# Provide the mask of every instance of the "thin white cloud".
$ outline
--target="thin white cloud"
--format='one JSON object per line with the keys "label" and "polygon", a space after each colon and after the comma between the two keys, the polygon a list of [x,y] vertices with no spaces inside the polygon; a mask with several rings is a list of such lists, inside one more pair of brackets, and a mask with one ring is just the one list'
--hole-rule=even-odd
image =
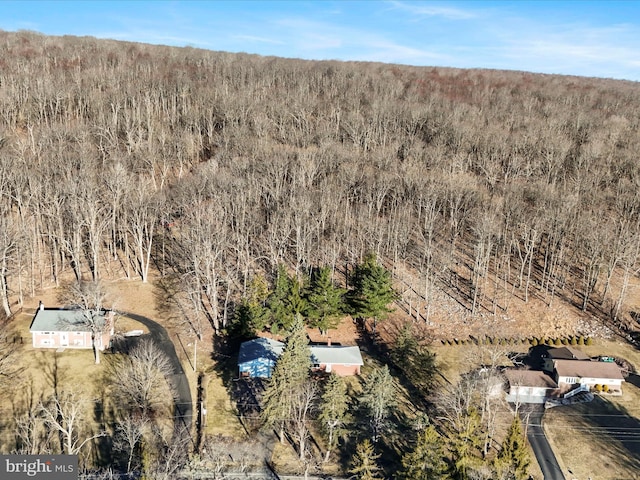
{"label": "thin white cloud", "polygon": [[247,41],[252,42],[263,43],[277,45],[283,45],[287,44],[284,41],[276,39],[257,36],[249,35],[235,35],[231,37],[234,39]]}
{"label": "thin white cloud", "polygon": [[501,42],[496,49],[496,53],[503,58],[505,62],[520,63],[519,69],[531,69],[537,71],[563,72],[581,75],[614,76],[618,78],[638,78],[638,73],[633,74],[632,70],[640,63],[640,29],[628,24],[605,27],[565,24],[554,25],[521,25],[519,29],[501,37]]}
{"label": "thin white cloud", "polygon": [[443,62],[452,61],[452,56],[436,52],[430,50],[415,48],[388,41],[378,41],[368,45],[370,52],[362,56],[360,60],[390,63],[415,64],[417,65],[436,62],[443,65]]}
{"label": "thin white cloud", "polygon": [[10,23],[1,27],[3,29],[9,31],[27,30],[30,31],[40,31],[41,27],[37,23],[33,22],[23,21],[19,21],[14,23]]}
{"label": "thin white cloud", "polygon": [[278,29],[290,38],[291,45],[298,55],[307,56],[314,58],[337,58],[345,60],[351,60],[415,64],[422,64],[436,60],[440,62],[445,61],[451,57],[426,49],[418,48],[391,40],[386,35],[364,29],[341,26],[330,23],[311,21],[301,18],[287,18],[276,21]]}
{"label": "thin white cloud", "polygon": [[439,6],[433,3],[413,2],[405,2],[394,0],[390,0],[388,3],[395,9],[404,11],[413,15],[427,17],[440,17],[452,20],[466,20],[476,18],[477,14],[470,10],[466,10],[445,6]]}
{"label": "thin white cloud", "polygon": [[156,44],[172,45],[177,46],[197,46],[203,48],[214,48],[213,44],[201,38],[181,36],[168,35],[162,31],[151,29],[138,30],[128,29],[130,30],[110,31],[97,32],[90,35],[100,38]]}

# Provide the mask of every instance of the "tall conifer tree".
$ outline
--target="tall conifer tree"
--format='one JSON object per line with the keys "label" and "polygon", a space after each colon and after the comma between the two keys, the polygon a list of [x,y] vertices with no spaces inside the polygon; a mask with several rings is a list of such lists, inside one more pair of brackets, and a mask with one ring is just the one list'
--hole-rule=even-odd
{"label": "tall conifer tree", "polygon": [[350,302],[354,315],[366,318],[372,318],[374,322],[373,329],[375,333],[377,321],[385,318],[393,310],[388,307],[398,296],[393,288],[391,276],[390,272],[377,262],[375,254],[368,254],[361,265],[357,265],[352,279],[353,289],[350,295]]}
{"label": "tall conifer tree", "polygon": [[306,314],[310,321],[310,325],[319,328],[325,336],[328,330],[337,326],[344,309],[344,297],[346,290],[335,286],[332,281],[331,276],[331,269],[328,267],[323,267],[316,272],[312,277],[310,287],[306,297],[307,301],[307,305]]}
{"label": "tall conifer tree", "polygon": [[288,336],[282,353],[276,363],[270,380],[263,397],[263,409],[261,414],[263,422],[266,426],[274,426],[278,428],[280,441],[284,442],[284,435],[287,421],[291,418],[292,405],[297,393],[309,378],[311,363],[311,356],[307,337],[302,319],[298,314]]}
{"label": "tall conifer tree", "polygon": [[320,407],[319,421],[322,429],[326,437],[327,445],[327,450],[325,456],[325,461],[328,461],[331,452],[338,444],[338,439],[347,420],[347,416],[349,405],[349,397],[347,393],[347,386],[345,380],[334,373],[332,373],[326,383]]}
{"label": "tall conifer tree", "polygon": [[375,453],[374,447],[369,439],[366,439],[357,445],[355,454],[352,459],[352,466],[349,472],[354,474],[353,478],[360,480],[376,480],[380,478],[377,473],[380,469],[376,462],[380,458],[380,454]]}
{"label": "tall conifer tree", "polygon": [[390,373],[388,367],[385,365],[373,370],[366,379],[363,388],[363,393],[360,400],[366,409],[369,415],[369,419],[372,429],[372,439],[375,443],[384,429],[386,421],[392,407],[396,405],[395,398],[397,393]]}
{"label": "tall conifer tree", "polygon": [[400,477],[406,480],[437,480],[446,478],[447,465],[444,460],[443,440],[432,425],[419,432],[416,445],[412,451],[405,454],[402,459],[403,470]]}
{"label": "tall conifer tree", "polygon": [[530,464],[530,458],[526,446],[526,442],[519,417],[516,415],[514,418],[505,438],[502,444],[502,448],[497,457],[495,462],[497,470],[502,472],[509,471],[513,474],[515,480],[519,480],[528,478],[528,468]]}

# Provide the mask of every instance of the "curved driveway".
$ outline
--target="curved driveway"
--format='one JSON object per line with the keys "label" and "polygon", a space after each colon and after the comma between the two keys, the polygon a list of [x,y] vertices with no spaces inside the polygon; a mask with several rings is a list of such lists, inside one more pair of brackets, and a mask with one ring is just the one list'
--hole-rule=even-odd
{"label": "curved driveway", "polygon": [[177,397],[175,401],[175,424],[176,430],[182,426],[190,429],[193,416],[193,412],[192,399],[187,376],[184,371],[176,352],[175,347],[168,334],[165,328],[156,322],[144,316],[126,312],[120,312],[122,315],[137,321],[146,326],[149,330],[149,335],[155,343],[168,357],[171,363],[174,372],[168,380],[174,386]]}

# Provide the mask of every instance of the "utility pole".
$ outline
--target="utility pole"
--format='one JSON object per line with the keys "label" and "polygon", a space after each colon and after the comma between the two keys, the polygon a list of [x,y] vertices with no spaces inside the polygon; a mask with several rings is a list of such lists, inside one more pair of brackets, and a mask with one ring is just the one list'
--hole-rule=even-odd
{"label": "utility pole", "polygon": [[198,339],[197,336],[194,340],[194,349],[193,366],[193,370],[195,373],[197,369],[196,365],[197,359],[197,345]]}

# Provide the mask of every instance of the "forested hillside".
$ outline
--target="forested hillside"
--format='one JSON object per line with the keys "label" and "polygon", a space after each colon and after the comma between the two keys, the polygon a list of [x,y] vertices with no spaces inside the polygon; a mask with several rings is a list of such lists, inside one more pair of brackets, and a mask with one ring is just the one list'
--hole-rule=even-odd
{"label": "forested hillside", "polygon": [[624,297],[640,263],[640,162],[640,85],[629,82],[511,72],[412,67],[370,63],[314,62],[70,37],[48,37],[26,32],[0,34],[0,299],[6,315],[47,284],[56,284],[70,271],[80,278],[129,278],[147,281],[151,271],[178,279],[182,298],[201,319],[190,318],[194,329],[225,326],[256,272],[271,278],[280,263],[298,272],[327,265],[342,273],[373,251],[389,269],[402,266],[411,287],[404,301],[421,307],[419,317],[428,320],[430,298],[440,293],[459,302],[470,315],[505,315],[514,297],[526,302],[533,297],[549,306],[559,301],[603,319],[628,320]]}

